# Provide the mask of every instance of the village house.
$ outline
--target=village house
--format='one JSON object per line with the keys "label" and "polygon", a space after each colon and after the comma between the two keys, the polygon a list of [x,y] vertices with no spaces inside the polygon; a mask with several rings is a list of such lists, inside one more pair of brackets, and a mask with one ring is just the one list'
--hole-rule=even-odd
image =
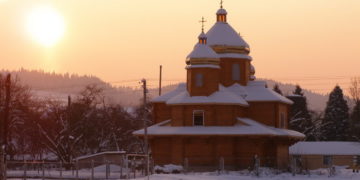
{"label": "village house", "polygon": [[330,141],[331,142],[322,141],[319,142],[299,142],[293,145],[289,148],[290,154],[297,162],[297,165],[300,166],[299,168],[311,170],[315,169],[324,168],[328,168],[334,166],[345,166],[352,169],[355,165],[357,169],[360,164],[360,142],[336,142]]}
{"label": "village house", "polygon": [[[288,113],[292,101],[266,87],[266,82],[256,80],[255,73],[249,46],[244,40],[230,25],[227,21],[227,12],[222,6],[216,13],[216,22],[206,34],[203,29],[198,37],[198,41],[193,50],[187,57],[185,70],[187,74],[186,83],[180,85],[174,90],[153,99],[153,125],[148,128],[148,132],[151,154],[155,163],[159,165],[168,164],[182,165],[186,163],[193,166],[217,166],[221,158],[225,165],[237,168],[247,168],[254,164],[254,157],[260,158],[260,164],[285,168],[288,167],[289,157],[289,146],[304,138],[304,134],[288,129],[289,118]],[[145,134],[143,130],[134,131],[134,135],[141,137]]]}

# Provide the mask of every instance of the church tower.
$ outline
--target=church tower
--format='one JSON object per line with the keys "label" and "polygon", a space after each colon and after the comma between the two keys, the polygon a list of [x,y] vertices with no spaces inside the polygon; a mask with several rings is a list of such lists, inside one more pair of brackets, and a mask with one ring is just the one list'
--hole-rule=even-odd
{"label": "church tower", "polygon": [[233,85],[234,83],[238,83],[246,87],[251,75],[250,71],[251,67],[250,62],[253,59],[248,55],[250,52],[249,46],[242,38],[227,22],[227,11],[223,8],[221,3],[220,9],[216,12],[216,22],[212,28],[206,34],[208,38],[208,44],[218,55],[220,59],[220,83],[226,87]]}
{"label": "church tower", "polygon": [[[186,63],[187,75],[187,89],[191,97],[192,96],[208,96],[215,92],[219,90],[219,86],[220,78],[219,80],[220,65],[219,67],[220,60],[217,55],[207,44],[207,38],[202,28],[202,33],[198,36],[198,42],[195,46],[193,50],[187,57]],[[202,23],[205,21],[202,19]]]}

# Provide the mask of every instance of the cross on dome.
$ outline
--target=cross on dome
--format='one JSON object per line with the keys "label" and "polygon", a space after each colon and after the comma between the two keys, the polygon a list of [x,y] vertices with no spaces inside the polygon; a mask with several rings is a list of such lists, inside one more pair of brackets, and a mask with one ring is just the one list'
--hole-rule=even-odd
{"label": "cross on dome", "polygon": [[203,23],[202,24],[202,32],[204,32],[204,23],[206,22],[203,16],[202,18],[199,22]]}
{"label": "cross on dome", "polygon": [[224,8],[223,10],[223,0],[221,0],[220,3],[220,8],[217,12],[216,14],[217,16],[217,22],[226,22],[226,18],[227,12]]}

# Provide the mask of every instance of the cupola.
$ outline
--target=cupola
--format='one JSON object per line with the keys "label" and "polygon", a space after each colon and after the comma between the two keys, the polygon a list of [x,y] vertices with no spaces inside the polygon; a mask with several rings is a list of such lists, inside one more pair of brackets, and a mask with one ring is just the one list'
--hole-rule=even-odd
{"label": "cupola", "polygon": [[[198,42],[195,46],[191,53],[187,57],[186,61],[187,67],[186,65],[187,73],[187,89],[191,97],[192,96],[208,96],[218,90],[219,86],[219,77],[220,65],[219,67],[220,60],[216,52],[212,48],[207,45],[207,38],[202,26],[202,31],[198,37]],[[205,23],[204,19],[202,19],[201,23]]]}
{"label": "cupola", "polygon": [[221,1],[220,4],[220,9],[218,10],[216,14],[217,16],[217,22],[221,22],[226,23],[227,20],[226,19],[227,11],[225,9],[224,10],[222,5],[223,1]]}

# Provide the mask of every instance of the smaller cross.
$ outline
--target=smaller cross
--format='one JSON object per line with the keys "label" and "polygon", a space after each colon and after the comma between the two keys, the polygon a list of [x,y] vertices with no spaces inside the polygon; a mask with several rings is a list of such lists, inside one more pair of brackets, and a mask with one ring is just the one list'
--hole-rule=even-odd
{"label": "smaller cross", "polygon": [[202,32],[204,32],[204,23],[206,22],[203,16],[201,20],[202,21],[198,21],[202,23]]}
{"label": "smaller cross", "polygon": [[220,3],[220,7],[222,10],[223,6],[223,0],[221,0]]}

